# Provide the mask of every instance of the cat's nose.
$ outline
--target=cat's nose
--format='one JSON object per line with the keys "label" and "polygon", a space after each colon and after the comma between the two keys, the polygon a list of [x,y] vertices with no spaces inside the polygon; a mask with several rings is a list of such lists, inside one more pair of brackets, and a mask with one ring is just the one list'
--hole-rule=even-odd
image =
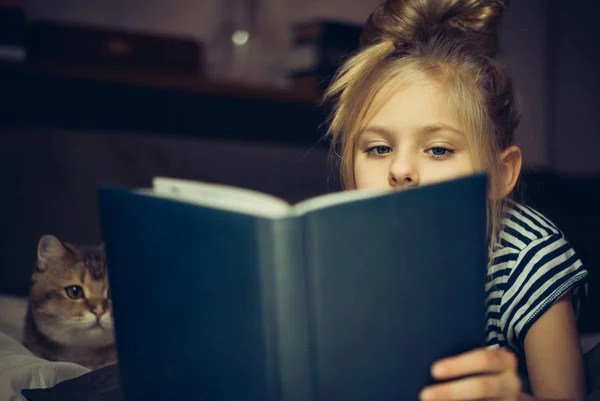
{"label": "cat's nose", "polygon": [[101,307],[96,307],[90,311],[94,314],[99,318],[104,314],[105,310]]}

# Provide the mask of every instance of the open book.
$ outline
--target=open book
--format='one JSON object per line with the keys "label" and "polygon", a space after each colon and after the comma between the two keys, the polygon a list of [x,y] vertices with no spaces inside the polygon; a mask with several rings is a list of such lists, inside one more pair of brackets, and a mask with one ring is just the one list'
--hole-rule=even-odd
{"label": "open book", "polygon": [[167,178],[155,178],[150,189],[99,188],[100,223],[106,247],[123,392],[126,398],[162,400],[194,397],[206,400],[314,401],[319,400],[415,400],[421,388],[430,383],[429,364],[440,358],[483,345],[485,324],[485,283],[487,252],[485,241],[487,176],[478,175],[401,191],[351,191],[324,195],[293,205],[268,195],[233,187]]}
{"label": "open book", "polygon": [[337,192],[318,196],[293,205],[279,198],[256,191],[231,186],[162,177],[154,177],[152,190],[144,192],[181,201],[189,202],[208,207],[273,219],[302,215],[320,208],[324,208],[347,202],[354,201],[380,195],[387,192],[382,190],[376,191],[369,190]]}

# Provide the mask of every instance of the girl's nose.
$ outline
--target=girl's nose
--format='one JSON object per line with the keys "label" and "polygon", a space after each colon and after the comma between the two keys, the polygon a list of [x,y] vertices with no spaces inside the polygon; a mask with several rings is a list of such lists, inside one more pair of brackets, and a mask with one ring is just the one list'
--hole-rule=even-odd
{"label": "girl's nose", "polygon": [[416,166],[416,163],[409,158],[405,157],[398,157],[390,167],[389,176],[389,184],[393,187],[401,188],[404,187],[413,187],[419,185],[419,177],[418,170]]}

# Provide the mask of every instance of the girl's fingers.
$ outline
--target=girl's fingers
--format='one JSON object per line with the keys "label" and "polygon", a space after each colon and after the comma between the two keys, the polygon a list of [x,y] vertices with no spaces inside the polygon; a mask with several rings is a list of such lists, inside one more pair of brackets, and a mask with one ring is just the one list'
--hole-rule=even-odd
{"label": "girl's fingers", "polygon": [[485,348],[468,352],[457,356],[444,359],[433,364],[431,371],[433,377],[439,380],[449,379],[476,374],[497,373],[509,370],[515,372],[517,367],[517,360],[514,354],[503,349],[491,349]]}
{"label": "girl's fingers", "polygon": [[512,372],[507,372],[502,374],[486,375],[466,378],[446,383],[433,385],[426,388],[420,393],[420,401],[442,401],[459,400],[463,401],[476,400],[486,400],[490,399],[499,400],[516,400],[521,392],[521,383],[517,376]]}

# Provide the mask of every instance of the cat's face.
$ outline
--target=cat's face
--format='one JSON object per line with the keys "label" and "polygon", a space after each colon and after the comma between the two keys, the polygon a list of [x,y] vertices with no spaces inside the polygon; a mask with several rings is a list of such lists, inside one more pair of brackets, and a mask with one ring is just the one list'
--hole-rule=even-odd
{"label": "cat's face", "polygon": [[103,246],[83,247],[62,243],[54,236],[45,236],[40,239],[38,246],[38,256],[29,298],[31,310],[36,326],[46,337],[59,344],[73,346],[100,346],[114,343],[112,308]]}

